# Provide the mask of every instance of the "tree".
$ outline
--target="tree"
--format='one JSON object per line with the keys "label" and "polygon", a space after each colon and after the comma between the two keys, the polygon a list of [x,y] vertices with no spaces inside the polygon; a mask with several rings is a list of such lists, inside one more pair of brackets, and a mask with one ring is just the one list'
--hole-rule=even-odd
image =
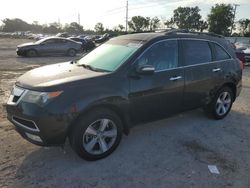
{"label": "tree", "polygon": [[17,18],[13,19],[9,19],[7,18],[3,20],[2,19],[3,24],[2,29],[2,31],[7,32],[23,31],[29,31],[30,29],[30,25],[26,22],[22,20]]}
{"label": "tree", "polygon": [[240,19],[238,23],[241,36],[250,37],[250,20],[248,19]]}
{"label": "tree", "polygon": [[149,30],[152,31],[159,27],[160,21],[158,17],[154,17],[150,19],[149,22]]}
{"label": "tree", "polygon": [[201,32],[204,32],[202,31],[208,28],[208,23],[205,21],[201,20],[198,26],[198,30]]}
{"label": "tree", "polygon": [[122,25],[120,24],[119,23],[118,28],[121,32],[122,31],[126,28]]}
{"label": "tree", "polygon": [[69,33],[72,34],[79,34],[83,33],[84,29],[83,31],[83,26],[82,26],[75,22],[70,23],[69,25],[65,25],[64,30]]}
{"label": "tree", "polygon": [[59,23],[55,22],[54,23],[50,23],[49,26],[45,25],[43,29],[43,32],[53,34],[55,34],[63,31],[62,28],[62,27]]}
{"label": "tree", "polygon": [[30,31],[37,33],[41,33],[43,30],[43,29],[42,25],[39,25],[38,21],[33,21],[33,23],[29,26],[31,27]]}
{"label": "tree", "polygon": [[133,16],[131,20],[128,23],[129,28],[136,32],[140,32],[144,30],[148,27],[149,23],[149,22],[148,18],[145,18],[141,16]]}
{"label": "tree", "polygon": [[165,26],[166,24],[167,28],[174,28],[174,24],[172,19],[168,20],[167,19],[164,23]]}
{"label": "tree", "polygon": [[201,25],[203,22],[201,19],[200,10],[198,6],[194,6],[196,7],[178,7],[178,8],[174,10],[174,14],[170,21],[167,23],[165,24],[170,25],[175,25],[180,29],[196,30],[200,30],[201,26]]}
{"label": "tree", "polygon": [[94,28],[96,32],[102,34],[104,30],[103,24],[99,22],[99,23],[96,24]]}
{"label": "tree", "polygon": [[223,35],[228,36],[230,35],[230,27],[233,25],[234,21],[233,22],[234,16],[234,10],[231,4],[216,4],[216,5],[212,7],[209,16],[208,14],[208,18],[209,32],[212,32]]}

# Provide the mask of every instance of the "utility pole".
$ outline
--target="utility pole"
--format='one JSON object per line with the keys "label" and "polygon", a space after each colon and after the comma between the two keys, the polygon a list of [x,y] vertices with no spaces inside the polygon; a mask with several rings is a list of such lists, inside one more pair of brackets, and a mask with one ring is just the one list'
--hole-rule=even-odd
{"label": "utility pole", "polygon": [[126,2],[126,33],[128,30],[128,0]]}
{"label": "utility pole", "polygon": [[234,25],[235,18],[236,12],[237,7],[241,5],[237,4],[232,4],[234,5],[234,9],[233,22],[231,28],[231,32],[230,32],[232,36],[232,33]]}
{"label": "utility pole", "polygon": [[80,26],[80,13],[78,13],[78,23]]}

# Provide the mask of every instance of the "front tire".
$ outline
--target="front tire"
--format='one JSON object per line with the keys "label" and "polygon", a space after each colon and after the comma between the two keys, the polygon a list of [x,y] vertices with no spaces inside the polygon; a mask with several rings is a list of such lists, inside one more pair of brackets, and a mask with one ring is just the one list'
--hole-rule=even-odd
{"label": "front tire", "polygon": [[86,160],[96,160],[107,157],[109,155],[116,149],[120,142],[122,137],[122,123],[119,117],[112,111],[108,109],[100,108],[92,111],[86,114],[77,121],[73,129],[70,134],[70,143],[72,147],[78,155],[82,158]]}
{"label": "front tire", "polygon": [[220,120],[218,119],[222,119],[230,112],[233,102],[233,100],[234,96],[231,88],[227,87],[222,87],[224,88],[220,89],[214,97],[211,103],[209,104],[205,107],[205,111],[215,119]]}
{"label": "front tire", "polygon": [[26,52],[26,56],[29,57],[36,57],[37,56],[37,52],[34,50],[29,50]]}
{"label": "front tire", "polygon": [[74,57],[76,54],[76,50],[72,49],[69,49],[67,54],[69,55],[67,56]]}

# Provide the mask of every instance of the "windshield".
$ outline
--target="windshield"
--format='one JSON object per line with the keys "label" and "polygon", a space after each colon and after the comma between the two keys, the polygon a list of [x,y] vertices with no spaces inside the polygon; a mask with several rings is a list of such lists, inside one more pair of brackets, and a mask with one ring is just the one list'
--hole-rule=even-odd
{"label": "windshield", "polygon": [[128,43],[119,43],[115,42],[117,43],[107,43],[103,44],[79,60],[78,64],[81,65],[88,65],[94,68],[111,72],[114,71],[128,59],[141,45],[142,44],[130,42]]}
{"label": "windshield", "polygon": [[42,39],[41,39],[35,42],[37,44],[39,44],[47,40],[49,38],[44,38]]}

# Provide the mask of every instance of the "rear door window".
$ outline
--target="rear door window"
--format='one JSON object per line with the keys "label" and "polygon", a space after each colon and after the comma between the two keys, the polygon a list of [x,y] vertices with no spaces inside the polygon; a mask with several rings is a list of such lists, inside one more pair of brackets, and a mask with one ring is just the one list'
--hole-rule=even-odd
{"label": "rear door window", "polygon": [[186,65],[195,65],[210,62],[212,61],[212,56],[210,47],[208,42],[207,41],[195,40],[182,40],[183,52],[183,56],[185,64]]}
{"label": "rear door window", "polygon": [[219,45],[214,43],[213,45],[214,45],[215,56],[215,60],[217,61],[230,59],[231,58],[227,52],[220,46]]}
{"label": "rear door window", "polygon": [[47,44],[45,45],[50,44],[54,44],[55,43],[55,39],[49,39],[43,42],[41,43],[43,44]]}

